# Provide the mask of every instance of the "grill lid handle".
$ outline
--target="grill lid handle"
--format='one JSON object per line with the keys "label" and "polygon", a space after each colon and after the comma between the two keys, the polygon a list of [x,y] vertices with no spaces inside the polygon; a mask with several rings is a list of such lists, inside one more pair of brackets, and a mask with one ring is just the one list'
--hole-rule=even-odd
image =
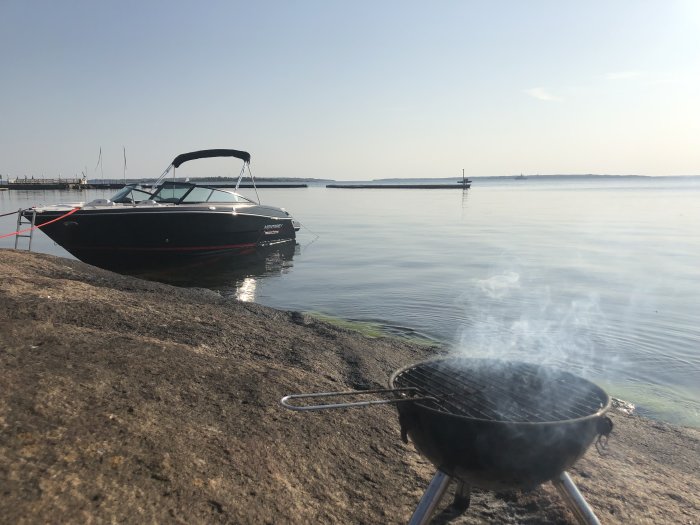
{"label": "grill lid handle", "polygon": [[[305,394],[295,394],[284,396],[280,401],[281,405],[288,409],[298,411],[311,411],[342,408],[361,407],[376,405],[429,400],[438,401],[435,397],[429,396],[416,396],[420,391],[414,387],[405,387],[407,388],[386,389],[364,390],[337,392],[309,393]],[[292,400],[313,398],[330,397],[353,396],[365,395],[366,394],[389,394],[402,397],[393,397],[382,399],[375,399],[344,403],[328,403],[313,405],[297,405],[291,402]]]}

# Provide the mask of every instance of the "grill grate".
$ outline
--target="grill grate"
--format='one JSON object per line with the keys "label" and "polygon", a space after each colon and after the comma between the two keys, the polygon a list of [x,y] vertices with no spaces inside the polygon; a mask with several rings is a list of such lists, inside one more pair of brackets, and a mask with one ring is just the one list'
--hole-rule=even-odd
{"label": "grill grate", "polygon": [[546,368],[535,364],[455,357],[421,363],[399,372],[394,378],[394,388],[412,387],[417,388],[421,395],[435,396],[439,401],[420,401],[427,407],[451,414],[487,420],[509,422],[553,422],[575,419],[595,414],[607,403],[607,395],[593,383],[569,373]]}

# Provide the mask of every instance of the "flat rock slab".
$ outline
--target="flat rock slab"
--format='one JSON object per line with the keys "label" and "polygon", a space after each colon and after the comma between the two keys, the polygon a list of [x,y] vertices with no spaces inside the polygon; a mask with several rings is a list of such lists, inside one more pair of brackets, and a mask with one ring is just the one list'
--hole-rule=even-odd
{"label": "flat rock slab", "polygon": [[[0,249],[0,521],[7,523],[100,522],[231,523],[406,523],[435,470],[411,446],[402,444],[395,410],[390,407],[301,414],[281,409],[278,401],[284,394],[384,386],[392,370],[445,351],[390,339],[371,339],[296,312],[286,312],[226,299],[211,291],[179,288],[118,275],[77,262],[46,255]],[[603,456],[592,447],[570,474],[603,523],[698,523],[700,514],[700,432],[614,412],[615,428]],[[497,493],[474,491],[471,509],[459,517],[443,504],[434,523],[571,523],[574,519],[549,483],[529,493]]]}

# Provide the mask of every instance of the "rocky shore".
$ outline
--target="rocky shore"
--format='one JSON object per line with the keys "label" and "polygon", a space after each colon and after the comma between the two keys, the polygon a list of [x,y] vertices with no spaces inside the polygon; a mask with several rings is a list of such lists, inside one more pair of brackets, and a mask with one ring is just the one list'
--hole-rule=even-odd
{"label": "rocky shore", "polygon": [[[280,409],[279,400],[284,394],[384,386],[393,369],[444,351],[392,339],[370,338],[297,312],[288,312],[232,301],[207,290],[183,289],[114,274],[72,260],[0,249],[0,520],[4,523],[105,523],[406,523],[435,469],[401,439],[395,411],[392,407],[302,414]],[[570,474],[603,523],[669,523],[696,524],[700,522],[700,432],[613,411],[615,427],[604,456],[592,447]],[[573,523],[573,518],[553,488],[548,483],[529,493],[474,492],[471,508],[459,517],[443,509],[433,523]]]}

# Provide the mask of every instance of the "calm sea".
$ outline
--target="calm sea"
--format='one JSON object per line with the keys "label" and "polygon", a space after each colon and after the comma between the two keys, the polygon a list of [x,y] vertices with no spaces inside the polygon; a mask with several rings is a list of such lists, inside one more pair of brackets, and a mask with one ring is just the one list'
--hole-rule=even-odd
{"label": "calm sea", "polygon": [[[389,333],[424,336],[447,343],[454,352],[551,363],[592,379],[616,396],[634,402],[641,413],[673,422],[700,427],[700,178],[610,178],[558,179],[531,178],[525,179],[475,179],[471,190],[349,190],[320,188],[259,190],[262,201],[287,208],[303,224],[294,253],[275,254],[213,277],[203,270],[201,278],[180,284],[204,284],[232,297],[281,308],[316,312],[348,319],[380,323]],[[39,203],[70,202],[108,196],[100,192],[17,192],[0,192],[0,213]],[[70,256],[40,233],[34,236],[34,251]],[[14,231],[16,217],[0,218],[0,234]],[[15,241],[2,238],[0,248],[12,247]]]}

